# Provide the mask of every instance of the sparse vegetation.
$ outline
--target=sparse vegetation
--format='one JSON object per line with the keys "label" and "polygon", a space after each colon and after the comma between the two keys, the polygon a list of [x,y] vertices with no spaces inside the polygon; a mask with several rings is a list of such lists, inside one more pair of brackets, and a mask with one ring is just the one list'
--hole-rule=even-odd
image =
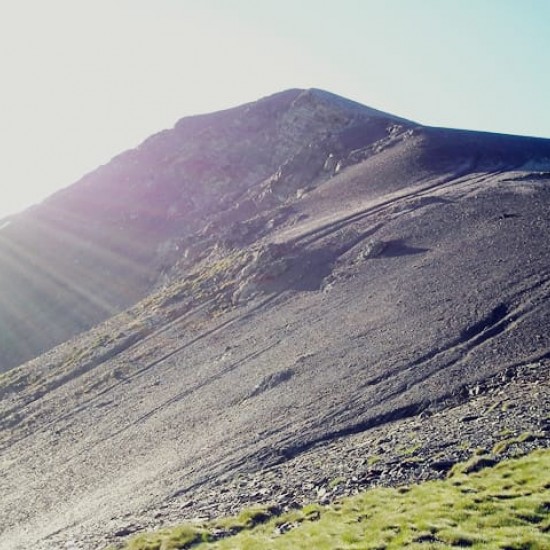
{"label": "sparse vegetation", "polygon": [[497,462],[496,458],[490,455],[476,452],[470,459],[465,462],[457,464],[450,470],[449,477],[461,474],[470,474],[481,470],[488,467],[494,466]]}
{"label": "sparse vegetation", "polygon": [[372,455],[368,457],[367,462],[369,466],[372,466],[378,463],[382,460],[380,456],[376,455]]}
{"label": "sparse vegetation", "polygon": [[131,540],[125,548],[128,550],[175,550],[188,547],[193,544],[199,543],[206,534],[206,530],[188,525],[184,525],[165,531],[160,531],[155,534],[149,534],[139,535]]}
{"label": "sparse vegetation", "polygon": [[345,479],[341,477],[337,477],[335,478],[329,482],[328,487],[331,489],[333,489],[339,485],[343,483],[345,483]]}
{"label": "sparse vegetation", "polygon": [[516,437],[509,438],[499,442],[493,447],[493,454],[503,454],[514,444],[526,442],[534,440],[536,437],[535,435],[529,432],[525,432]]}
{"label": "sparse vegetation", "polygon": [[[521,549],[542,550],[550,547],[550,507],[548,470],[550,466],[550,450],[542,450],[518,459],[506,460],[495,466],[470,474],[480,466],[482,457],[475,457],[469,462],[454,470],[451,479],[430,482],[402,489],[378,488],[327,506],[314,505],[272,517],[272,510],[249,510],[237,518],[208,522],[198,526],[182,526],[152,534],[139,535],[128,542],[123,550],[167,550],[188,548],[225,550],[230,549],[352,549],[387,550],[405,548],[437,549],[463,547],[478,549]],[[219,538],[221,529],[225,529],[225,536]]]}
{"label": "sparse vegetation", "polygon": [[421,449],[421,445],[419,444],[413,444],[413,445],[402,447],[398,449],[398,453],[403,456],[410,456],[414,455],[417,451]]}

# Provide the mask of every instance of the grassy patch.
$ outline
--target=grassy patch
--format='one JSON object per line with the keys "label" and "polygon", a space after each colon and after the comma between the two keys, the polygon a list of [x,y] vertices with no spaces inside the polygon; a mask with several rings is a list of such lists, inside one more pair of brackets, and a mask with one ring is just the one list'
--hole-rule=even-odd
{"label": "grassy patch", "polygon": [[495,444],[493,448],[493,454],[502,454],[506,452],[512,445],[525,442],[531,441],[537,438],[535,435],[529,432],[525,432],[516,437],[503,440]]}
{"label": "grassy patch", "polygon": [[[495,550],[516,549],[542,550],[550,548],[550,499],[549,492],[550,450],[534,452],[519,459],[511,459],[473,473],[466,473],[471,467],[458,468],[449,479],[412,486],[406,491],[384,488],[377,488],[328,506],[312,506],[275,516],[265,509],[253,509],[232,520],[216,521],[193,527],[179,527],[174,530],[135,537],[125,546],[125,550],[171,550],[191,547],[198,550],[297,549],[361,549],[368,550],[466,548]],[[236,525],[240,527],[217,541],[215,535],[220,526]]]}
{"label": "grassy patch", "polygon": [[373,455],[368,457],[367,462],[369,466],[372,466],[380,462],[381,462],[382,459],[383,458],[377,455]]}
{"label": "grassy patch", "polygon": [[172,529],[159,531],[155,533],[138,535],[132,539],[125,548],[127,550],[176,550],[194,545],[206,539],[207,533],[205,529],[188,525],[183,525]]}
{"label": "grassy patch", "polygon": [[457,464],[449,471],[449,476],[453,476],[461,474],[470,474],[495,465],[497,461],[495,457],[485,454],[479,454],[475,453],[468,461]]}
{"label": "grassy patch", "polygon": [[329,489],[334,489],[338,486],[345,483],[345,478],[339,477],[335,477],[337,478],[332,479],[328,484]]}
{"label": "grassy patch", "polygon": [[422,446],[419,444],[415,444],[407,447],[402,447],[397,449],[398,454],[402,456],[412,456],[420,450]]}

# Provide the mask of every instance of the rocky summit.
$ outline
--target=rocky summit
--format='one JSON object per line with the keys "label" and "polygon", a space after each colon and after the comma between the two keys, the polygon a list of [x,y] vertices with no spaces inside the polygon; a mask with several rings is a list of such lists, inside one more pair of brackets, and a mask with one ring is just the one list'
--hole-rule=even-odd
{"label": "rocky summit", "polygon": [[0,230],[0,456],[0,550],[104,549],[139,531],[198,517],[218,517],[260,502],[282,509],[313,501],[323,502],[379,484],[397,484],[439,477],[480,448],[492,452],[495,460],[517,451],[549,446],[550,284],[550,140],[428,127],[316,89],[295,89],[225,111],[185,118],[31,209],[2,222]]}

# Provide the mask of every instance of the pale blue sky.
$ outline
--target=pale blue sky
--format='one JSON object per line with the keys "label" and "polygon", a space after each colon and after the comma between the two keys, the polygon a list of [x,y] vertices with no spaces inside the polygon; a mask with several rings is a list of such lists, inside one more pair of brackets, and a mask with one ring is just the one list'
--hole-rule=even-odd
{"label": "pale blue sky", "polygon": [[69,184],[123,150],[135,146],[152,133],[173,125],[181,116],[228,107],[291,87],[319,87],[425,124],[550,137],[550,31],[550,0],[75,0],[0,0],[0,66],[3,74],[0,89],[1,161],[0,166],[0,216],[18,210]]}

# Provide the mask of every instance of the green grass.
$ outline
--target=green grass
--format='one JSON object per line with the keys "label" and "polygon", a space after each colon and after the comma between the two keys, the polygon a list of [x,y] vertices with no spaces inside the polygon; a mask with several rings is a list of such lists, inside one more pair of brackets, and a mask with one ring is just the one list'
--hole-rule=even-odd
{"label": "green grass", "polygon": [[417,451],[421,449],[422,446],[419,444],[415,444],[407,447],[402,447],[397,449],[397,453],[401,455],[402,456],[410,456],[414,455]]}
{"label": "green grass", "polygon": [[495,444],[493,448],[493,454],[502,454],[506,452],[511,446],[515,444],[529,441],[533,441],[536,437],[535,435],[529,432],[525,432],[514,438],[506,439]]}
{"label": "green grass", "polygon": [[[277,516],[268,509],[253,509],[236,518],[210,522],[197,526],[181,526],[174,529],[135,537],[125,546],[124,550],[172,550],[191,547],[196,550],[309,549],[370,550],[467,548],[493,550],[541,550],[550,548],[550,450],[540,450],[518,459],[510,459],[474,473],[464,473],[469,467],[455,470],[447,480],[429,482],[403,489],[377,488],[328,506],[312,505]],[[213,533],[223,527],[229,535],[213,542]]]}
{"label": "green grass", "polygon": [[206,531],[201,528],[185,525],[165,531],[161,531],[152,535],[147,534],[139,535],[131,540],[125,548],[128,550],[176,550],[188,547],[201,541],[203,537],[206,537]]}
{"label": "green grass", "polygon": [[380,462],[381,462],[382,459],[383,458],[377,455],[372,455],[368,457],[367,462],[369,466],[372,466]]}

